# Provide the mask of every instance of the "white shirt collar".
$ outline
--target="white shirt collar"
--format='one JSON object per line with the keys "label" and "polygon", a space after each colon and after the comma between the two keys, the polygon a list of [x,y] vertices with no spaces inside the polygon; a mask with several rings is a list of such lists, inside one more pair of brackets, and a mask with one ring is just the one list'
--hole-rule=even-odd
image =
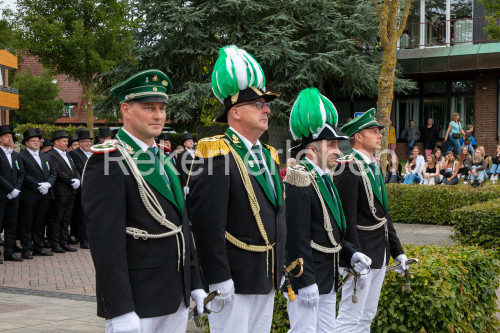
{"label": "white shirt collar", "polygon": [[31,150],[30,148],[26,148],[31,154],[35,156],[35,155],[39,155],[39,149],[38,149],[35,151]]}
{"label": "white shirt collar", "polygon": [[145,151],[149,148],[153,147],[155,148],[155,152],[159,151],[158,150],[157,144],[153,141],[154,142],[152,146],[149,146],[145,143],[131,134],[126,130],[122,127],[122,130],[139,146],[141,150]]}
{"label": "white shirt collar", "polygon": [[13,150],[11,148],[7,149],[2,146],[0,146],[4,151],[7,155],[7,153],[12,153]]}
{"label": "white shirt collar", "polygon": [[326,171],[324,171],[312,161],[307,157],[304,158],[313,166],[315,170],[318,174],[321,178],[322,176],[325,172]]}
{"label": "white shirt collar", "polygon": [[371,157],[371,158],[366,155],[360,151],[357,150],[353,148],[353,150],[359,154],[363,159],[365,162],[365,163],[369,164],[377,161],[376,160],[374,157]]}
{"label": "white shirt collar", "polygon": [[[243,142],[248,150],[251,151],[251,149],[254,145],[251,142],[235,130],[234,128],[230,127],[228,128],[232,130],[232,131],[238,135],[238,136]],[[257,142],[255,145],[261,147],[261,144],[259,140],[257,140]]]}
{"label": "white shirt collar", "polygon": [[66,156],[66,151],[63,151],[55,147],[52,148],[54,149],[60,154],[63,156]]}

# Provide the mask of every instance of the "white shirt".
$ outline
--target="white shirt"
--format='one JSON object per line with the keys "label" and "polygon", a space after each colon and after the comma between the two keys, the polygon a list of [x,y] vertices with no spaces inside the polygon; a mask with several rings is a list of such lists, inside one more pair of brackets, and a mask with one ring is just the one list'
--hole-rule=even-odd
{"label": "white shirt", "polygon": [[41,168],[42,168],[42,164],[39,154],[39,149],[35,151],[31,150],[32,149],[27,148],[27,150],[33,157],[36,161],[40,167]]}
{"label": "white shirt", "polygon": [[[247,139],[237,132],[234,128],[230,127],[229,128],[234,132],[234,134],[235,132],[245,145],[247,149],[250,153],[255,161],[257,161],[258,160],[255,154],[251,149],[254,145]],[[263,163],[267,173],[271,175],[270,171],[266,163],[265,162],[265,156],[262,151],[262,146],[259,140],[258,139],[255,145],[256,146],[258,146],[260,150],[262,158],[264,159],[264,163]],[[276,191],[274,183],[274,182],[271,178],[271,184],[275,195],[276,195]]]}
{"label": "white shirt", "polygon": [[67,153],[64,151],[57,149],[59,148],[54,147],[52,148],[56,150],[56,152],[58,152],[65,161],[70,169],[71,171],[72,169],[71,165],[67,156]]}
{"label": "white shirt", "polygon": [[93,153],[89,150],[88,152],[84,151],[82,148],[78,148],[87,156],[88,159],[92,154]]}
{"label": "white shirt", "polygon": [[12,157],[11,155],[13,150],[11,149],[7,149],[2,146],[0,146],[3,150],[6,155],[8,160],[11,167],[12,169]]}
{"label": "white shirt", "polygon": [[156,144],[153,139],[153,145],[151,146],[149,146],[145,143],[131,134],[126,130],[122,127],[122,129],[135,143],[139,146],[141,150],[146,151],[147,151],[148,148],[150,148],[154,147],[156,153],[158,152],[158,148]]}
{"label": "white shirt", "polygon": [[193,149],[189,149],[185,148],[185,149],[194,159],[194,155],[195,151]]}
{"label": "white shirt", "polygon": [[[375,163],[378,167],[378,163],[376,159],[372,156],[371,158],[366,155],[360,151],[353,149],[356,152],[361,156],[366,164],[368,164]],[[371,168],[367,168],[369,169],[373,177],[375,178],[375,176],[372,171]]]}
{"label": "white shirt", "polygon": [[304,158],[313,166],[315,170],[318,174],[321,178],[322,176],[325,172],[326,171],[324,171],[312,161],[307,157]]}

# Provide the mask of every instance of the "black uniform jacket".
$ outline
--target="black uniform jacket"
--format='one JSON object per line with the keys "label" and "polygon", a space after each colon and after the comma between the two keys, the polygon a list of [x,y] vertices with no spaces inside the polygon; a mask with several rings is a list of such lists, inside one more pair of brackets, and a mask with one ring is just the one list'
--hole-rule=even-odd
{"label": "black uniform jacket", "polygon": [[0,199],[6,199],[8,194],[12,192],[15,189],[21,191],[22,186],[24,178],[24,171],[22,161],[20,156],[18,152],[13,151],[11,155],[12,161],[12,168],[9,163],[8,159],[4,151],[0,147]]}
{"label": "black uniform jacket", "polygon": [[193,158],[191,154],[185,149],[185,150],[180,153],[176,158],[175,164],[178,171],[181,184],[182,187],[186,186],[187,181],[189,172],[192,164]]}
{"label": "black uniform jacket", "polygon": [[[189,186],[189,212],[204,279],[207,284],[219,283],[230,279],[234,280],[235,292],[239,294],[269,294],[273,289],[278,290],[281,279],[285,256],[286,227],[285,216],[285,205],[284,200],[277,208],[273,205],[254,175],[248,174],[260,208],[260,215],[270,244],[274,244],[274,253],[269,251],[267,261],[269,270],[266,265],[266,252],[252,252],[237,247],[225,239],[225,231],[248,245],[265,245],[250,206],[249,199],[233,155],[230,153],[225,155],[204,159],[201,170],[195,169],[199,174],[195,176],[191,175]],[[278,192],[282,195],[282,185],[280,180]],[[272,266],[274,262],[274,282],[272,278]],[[270,255],[274,254],[274,260]],[[277,167],[274,161],[271,162]]]}
{"label": "black uniform jacket", "polygon": [[[25,173],[21,194],[21,200],[34,200],[43,198],[50,199],[54,198],[53,188],[57,175],[55,170],[51,164],[51,156],[39,151],[39,156],[41,160],[42,168],[40,166],[27,148],[20,152],[20,155],[23,162]],[[47,194],[43,195],[38,191],[39,183],[47,182],[52,185]]]}
{"label": "black uniform jacket", "polygon": [[[341,199],[347,225],[346,238],[355,247],[372,259],[371,269],[381,269],[384,259],[384,254],[386,254],[386,265],[389,261],[389,251],[393,258],[395,258],[404,252],[396,233],[389,213],[385,214],[382,204],[374,194],[374,206],[376,209],[376,215],[381,218],[387,216],[388,238],[389,245],[386,246],[384,226],[372,231],[357,230],[357,225],[366,226],[372,226],[378,223],[374,218],[369,209],[369,204],[362,178],[359,174],[358,168],[354,160],[352,162],[337,165],[335,174],[333,178]],[[346,267],[351,264],[341,260],[341,266]]]}
{"label": "black uniform jacket", "polygon": [[83,152],[81,148],[77,148],[77,149],[71,151],[69,154],[72,158],[75,165],[77,169],[80,174],[80,176],[83,172],[84,167],[87,160],[87,155]]}
{"label": "black uniform jacket", "polygon": [[[186,245],[185,262],[178,272],[177,240],[175,236],[149,240],[138,239],[126,234],[126,227],[132,227],[144,230],[151,234],[160,234],[170,231],[153,218],[144,205],[140,197],[137,183],[128,166],[118,150],[109,154],[109,160],[102,154],[93,154],[89,159],[83,176],[82,197],[82,205],[85,214],[91,252],[96,272],[97,315],[101,317],[112,318],[133,311],[141,318],[154,317],[175,313],[182,302],[188,307],[191,290],[202,288],[197,260],[187,218],[181,215],[175,205],[153,187],[149,186],[158,200],[168,220],[178,226],[183,225],[183,233]],[[109,172],[105,175],[105,168],[109,164]]]}
{"label": "black uniform jacket", "polygon": [[71,156],[67,153],[66,155],[71,165],[71,169],[63,158],[55,149],[51,149],[46,153],[51,156],[52,165],[56,171],[57,177],[53,187],[54,193],[56,195],[75,195],[76,192],[71,185],[72,183],[72,179],[76,179],[80,180],[80,175],[77,169],[72,160]]}
{"label": "black uniform jacket", "polygon": [[[312,184],[304,187],[300,187],[285,182],[285,186],[287,206],[286,212],[287,232],[287,257],[290,262],[298,258],[304,258],[303,274],[299,277],[291,279],[292,287],[296,293],[298,289],[317,283],[320,295],[330,293],[338,276],[336,259],[333,254],[323,253],[311,248],[311,240],[318,244],[329,248],[333,247],[324,226],[324,216],[320,200]],[[341,230],[328,206],[326,206],[336,242],[342,246],[340,256],[344,261],[349,263],[352,256],[356,251],[349,242],[344,239],[344,234]]]}

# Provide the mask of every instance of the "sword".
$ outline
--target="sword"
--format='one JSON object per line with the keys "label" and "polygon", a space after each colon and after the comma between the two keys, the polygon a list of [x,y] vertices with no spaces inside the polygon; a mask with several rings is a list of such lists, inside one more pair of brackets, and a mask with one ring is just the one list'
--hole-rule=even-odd
{"label": "sword", "polygon": [[201,319],[203,316],[211,313],[211,310],[206,307],[207,304],[213,300],[216,296],[220,296],[221,294],[220,290],[215,290],[210,293],[206,297],[203,302],[204,308],[204,312],[201,314],[199,314],[196,307],[195,307],[189,311],[189,319],[194,320],[195,324],[197,327],[201,327],[202,323]]}
{"label": "sword", "polygon": [[[284,268],[284,272],[285,280],[287,291],[289,301],[292,302],[295,300],[295,294],[291,286],[290,280],[293,278],[301,276],[303,272],[303,267],[304,261],[302,258],[298,258],[289,265],[288,267]],[[295,275],[290,272],[295,269],[298,266],[300,266],[300,270],[299,273],[295,274]]]}
{"label": "sword", "polygon": [[[409,276],[409,269],[411,264],[418,263],[418,259],[414,258],[408,260],[405,262],[407,268],[403,271],[405,278],[405,282],[403,288],[403,292],[410,292],[411,288]],[[397,265],[390,266],[385,270],[388,271],[392,271],[401,268],[401,264],[397,264]]]}

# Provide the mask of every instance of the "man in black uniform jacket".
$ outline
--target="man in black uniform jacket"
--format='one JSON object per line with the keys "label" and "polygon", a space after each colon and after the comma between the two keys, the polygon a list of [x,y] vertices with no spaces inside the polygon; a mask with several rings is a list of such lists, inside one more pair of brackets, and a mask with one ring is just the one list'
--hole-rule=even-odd
{"label": "man in black uniform jacket", "polygon": [[[332,103],[315,88],[307,88],[300,93],[291,112],[290,125],[294,139],[301,139],[301,143],[290,150],[305,156],[297,166],[288,168],[285,180],[287,207],[286,213],[287,229],[287,257],[291,261],[302,257],[304,261],[303,275],[291,280],[292,287],[297,294],[296,301],[286,303],[290,320],[290,332],[335,332],[336,296],[338,281],[339,256],[358,272],[368,268],[371,263],[370,259],[353,248],[351,243],[345,240],[346,223],[339,196],[331,178],[330,171],[335,165],[339,155],[338,142],[349,138],[337,134],[335,127],[338,113]],[[310,124],[310,119],[321,119],[322,110],[328,114],[323,124]],[[305,135],[304,125],[307,125],[309,134]],[[293,125],[301,123],[302,130]],[[330,118],[332,123],[326,122]]]}
{"label": "man in black uniform jacket", "polygon": [[22,259],[16,256],[14,252],[14,247],[16,240],[16,231],[19,203],[19,197],[24,177],[24,172],[21,158],[17,152],[13,151],[12,147],[14,146],[13,136],[14,134],[9,125],[2,125],[0,128],[0,230],[4,229],[4,261],[22,261]]}
{"label": "man in black uniform jacket", "polygon": [[[81,186],[76,192],[71,222],[72,232],[80,243],[80,248],[87,249],[89,248],[88,238],[85,226],[85,221],[84,214],[81,203]],[[92,144],[92,140],[90,137],[90,132],[86,130],[81,130],[77,132],[78,138],[79,148],[73,150],[69,153],[72,158],[76,168],[81,176],[83,173],[84,167],[87,160],[92,154],[90,148]]]}
{"label": "man in black uniform jacket", "polygon": [[[276,150],[259,142],[259,138],[268,127],[269,102],[277,95],[266,91],[262,81],[256,87],[249,87],[242,90],[227,92],[224,100],[225,112],[216,120],[230,125],[224,136],[203,139],[199,141],[196,156],[204,158],[203,169],[193,172],[189,185],[189,210],[203,274],[210,291],[221,290],[222,299],[216,299],[213,308],[224,307],[220,313],[209,314],[210,332],[269,332],[271,328],[274,294],[279,289],[284,261],[286,232],[284,203]],[[230,46],[221,50],[221,55],[226,49],[239,57],[250,56],[243,50]],[[262,79],[263,75],[256,66],[247,70]],[[240,68],[240,73],[248,71]],[[225,70],[225,65],[218,68]],[[218,85],[212,81],[213,87]]]}
{"label": "man in black uniform jacket", "polygon": [[53,256],[53,253],[47,251],[43,248],[44,234],[44,226],[45,218],[50,204],[50,200],[54,200],[54,194],[52,188],[56,179],[56,170],[51,166],[51,158],[47,154],[40,152],[40,140],[42,136],[39,128],[26,130],[23,134],[23,144],[27,147],[20,154],[24,166],[25,174],[20,199],[20,234],[23,259],[32,259],[32,255],[47,256]]}
{"label": "man in black uniform jacket", "polygon": [[52,247],[52,252],[58,253],[73,252],[78,250],[68,245],[69,236],[68,229],[70,223],[76,192],[80,185],[80,175],[69,154],[65,153],[69,138],[65,130],[59,130],[51,133],[53,145],[53,149],[49,150],[47,154],[51,156],[52,164],[57,174],[56,180],[53,187],[55,198],[51,208],[51,214],[48,235],[48,239]]}
{"label": "man in black uniform jacket", "polygon": [[[371,269],[366,278],[366,287],[358,292],[358,303],[352,303],[353,284],[351,279],[344,285],[337,319],[336,328],[339,332],[369,332],[371,323],[377,312],[378,303],[387,265],[391,254],[405,270],[407,259],[398,238],[388,211],[387,196],[380,166],[374,157],[375,151],[381,149],[381,141],[382,135],[379,130],[384,127],[375,120],[376,110],[371,109],[362,115],[352,120],[341,128],[354,142],[351,154],[337,160],[338,164],[335,172],[334,181],[339,191],[347,224],[346,239],[372,259]],[[347,263],[341,261],[341,266],[346,267]]]}
{"label": "man in black uniform jacket", "polygon": [[154,137],[160,134],[165,121],[167,92],[171,90],[171,80],[159,70],[145,70],[112,87],[112,92],[120,98],[124,126],[117,132],[116,141],[93,146],[83,177],[82,202],[86,220],[91,252],[96,272],[97,315],[107,319],[105,323],[106,332],[163,332],[184,333],[186,329],[190,296],[195,300],[199,311],[203,311],[203,300],[206,294],[203,290],[180,184],[174,167],[154,142]]}

